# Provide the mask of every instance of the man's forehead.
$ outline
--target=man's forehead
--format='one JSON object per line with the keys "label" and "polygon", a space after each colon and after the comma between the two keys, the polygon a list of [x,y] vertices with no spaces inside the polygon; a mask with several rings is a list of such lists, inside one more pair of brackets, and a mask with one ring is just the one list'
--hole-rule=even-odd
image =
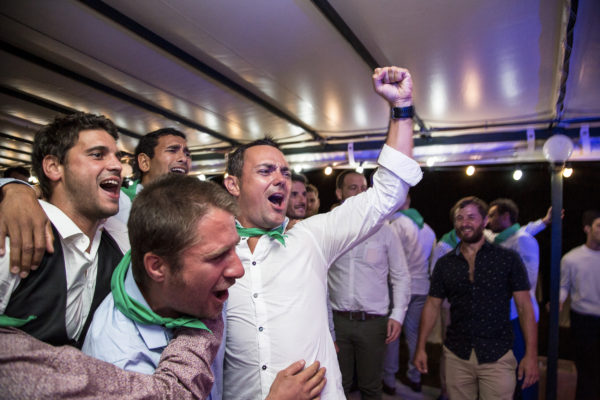
{"label": "man's forehead", "polygon": [[112,147],[116,147],[116,142],[115,138],[111,135],[104,129],[86,129],[79,132],[75,145],[85,146],[86,147],[93,146],[101,144]]}
{"label": "man's forehead", "polygon": [[282,152],[278,149],[272,146],[264,145],[259,145],[257,146],[253,146],[245,150],[244,155],[244,165],[247,161],[252,166],[259,164],[273,164],[281,167],[290,168]]}
{"label": "man's forehead", "polygon": [[158,142],[157,146],[161,146],[167,147],[174,144],[187,146],[187,141],[185,138],[175,135],[168,134],[170,135],[165,135],[158,138]]}
{"label": "man's forehead", "polygon": [[345,185],[352,184],[366,184],[366,179],[364,175],[352,172],[345,176],[344,183]]}

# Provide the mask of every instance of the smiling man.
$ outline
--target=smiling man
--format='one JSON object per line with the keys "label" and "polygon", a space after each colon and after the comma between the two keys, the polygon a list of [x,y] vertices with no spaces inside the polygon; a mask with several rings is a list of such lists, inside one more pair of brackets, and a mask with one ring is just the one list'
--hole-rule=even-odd
{"label": "smiling man", "polygon": [[115,217],[124,224],[127,224],[132,202],[136,195],[147,185],[158,178],[170,173],[187,175],[191,168],[191,159],[185,134],[173,128],[164,128],[149,133],[143,136],[138,143],[135,150],[135,160],[134,171],[137,179],[127,188],[121,189],[123,194],[119,201],[119,212]]}
{"label": "smiling man", "polygon": [[151,183],[134,201],[128,225],[132,248],[119,265],[113,278],[111,293],[98,308],[83,347],[85,353],[114,364],[126,370],[152,374],[157,366],[163,351],[173,336],[173,328],[179,326],[191,326],[201,329],[206,327],[198,320],[202,318],[215,319],[220,318],[223,306],[228,297],[228,288],[245,273],[234,250],[239,240],[234,224],[235,202],[223,189],[212,183],[199,181],[192,177],[166,176]]}
{"label": "smiling man", "polygon": [[307,209],[307,198],[306,179],[303,175],[292,174],[291,180],[292,179],[290,195],[287,211],[287,217],[292,220],[305,218]]}
{"label": "smiling man", "polygon": [[451,304],[450,323],[444,343],[445,378],[449,397],[453,399],[512,399],[516,383],[517,362],[512,350],[513,334],[510,318],[510,298],[514,297],[525,341],[525,354],[518,366],[518,379],[523,378],[523,388],[529,387],[538,380],[537,352],[537,327],[529,294],[530,288],[526,270],[517,252],[487,242],[483,234],[488,221],[488,205],[477,197],[471,196],[459,200],[453,208],[451,214],[454,218],[454,227],[460,242],[453,250],[438,260],[432,275],[429,293],[422,312],[417,347],[413,363],[421,373],[427,373],[426,341],[436,321],[443,300],[447,298]]}
{"label": "smiling man", "polygon": [[95,309],[109,292],[111,275],[122,256],[121,249],[129,248],[126,240],[118,245],[111,236],[103,229],[102,220],[115,214],[118,210],[121,165],[117,155],[117,129],[111,121],[102,116],[79,113],[57,118],[38,132],[34,139],[32,159],[33,167],[47,201],[39,201],[52,224],[54,233],[54,254],[46,253],[39,267],[24,279],[10,273],[8,267],[9,255],[0,258],[0,311],[3,325],[16,326],[39,339],[54,345],[70,344],[80,347]]}
{"label": "smiling man", "polygon": [[236,249],[246,273],[231,289],[227,309],[227,332],[224,374],[224,399],[264,399],[277,373],[292,361],[304,358],[308,365],[317,359],[327,370],[327,383],[321,394],[322,399],[345,399],[334,344],[328,328],[327,311],[327,270],[338,256],[364,239],[403,203],[409,186],[418,183],[422,175],[419,165],[412,159],[412,81],[408,70],[396,67],[376,68],[372,77],[375,90],[393,109],[386,143],[379,157],[380,168],[375,175],[373,188],[349,199],[331,212],[302,220],[285,233],[288,220],[286,214],[292,184],[289,166],[283,154],[271,140],[261,140],[242,146],[230,155],[224,184],[230,193],[236,197],[240,211],[237,217],[238,232],[242,238]]}

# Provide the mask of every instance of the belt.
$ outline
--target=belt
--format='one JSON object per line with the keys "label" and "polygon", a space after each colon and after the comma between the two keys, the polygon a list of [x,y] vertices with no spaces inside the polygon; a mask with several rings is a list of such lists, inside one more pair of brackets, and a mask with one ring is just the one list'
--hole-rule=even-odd
{"label": "belt", "polygon": [[386,315],[370,314],[363,311],[342,311],[332,310],[334,314],[346,318],[350,320],[356,320],[361,321],[387,317]]}

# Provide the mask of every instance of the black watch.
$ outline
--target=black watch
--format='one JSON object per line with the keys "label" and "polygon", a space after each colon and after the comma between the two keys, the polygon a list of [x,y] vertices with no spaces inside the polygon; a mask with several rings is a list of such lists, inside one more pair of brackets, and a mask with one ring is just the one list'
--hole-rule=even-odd
{"label": "black watch", "polygon": [[391,110],[391,119],[413,118],[414,114],[414,108],[411,104],[411,106],[405,107],[392,107]]}

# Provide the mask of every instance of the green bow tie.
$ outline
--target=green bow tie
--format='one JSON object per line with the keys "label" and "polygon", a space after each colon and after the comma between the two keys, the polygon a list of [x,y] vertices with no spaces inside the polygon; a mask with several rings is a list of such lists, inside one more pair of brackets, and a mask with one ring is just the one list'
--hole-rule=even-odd
{"label": "green bow tie", "polygon": [[283,234],[284,229],[283,225],[271,230],[264,230],[260,228],[245,228],[237,224],[236,228],[239,235],[243,237],[252,237],[266,235],[280,242],[285,248],[285,239],[288,235]]}
{"label": "green bow tie", "polygon": [[507,228],[498,234],[494,239],[494,243],[499,244],[500,244],[509,238],[514,234],[520,229],[520,225],[517,223]]}
{"label": "green bow tie", "polygon": [[123,258],[113,273],[111,280],[111,290],[114,300],[115,305],[126,317],[137,322],[149,325],[161,325],[167,328],[186,327],[209,330],[203,322],[193,317],[182,317],[176,318],[162,317],[129,296],[124,287],[124,280],[131,261],[131,251],[128,251]]}

